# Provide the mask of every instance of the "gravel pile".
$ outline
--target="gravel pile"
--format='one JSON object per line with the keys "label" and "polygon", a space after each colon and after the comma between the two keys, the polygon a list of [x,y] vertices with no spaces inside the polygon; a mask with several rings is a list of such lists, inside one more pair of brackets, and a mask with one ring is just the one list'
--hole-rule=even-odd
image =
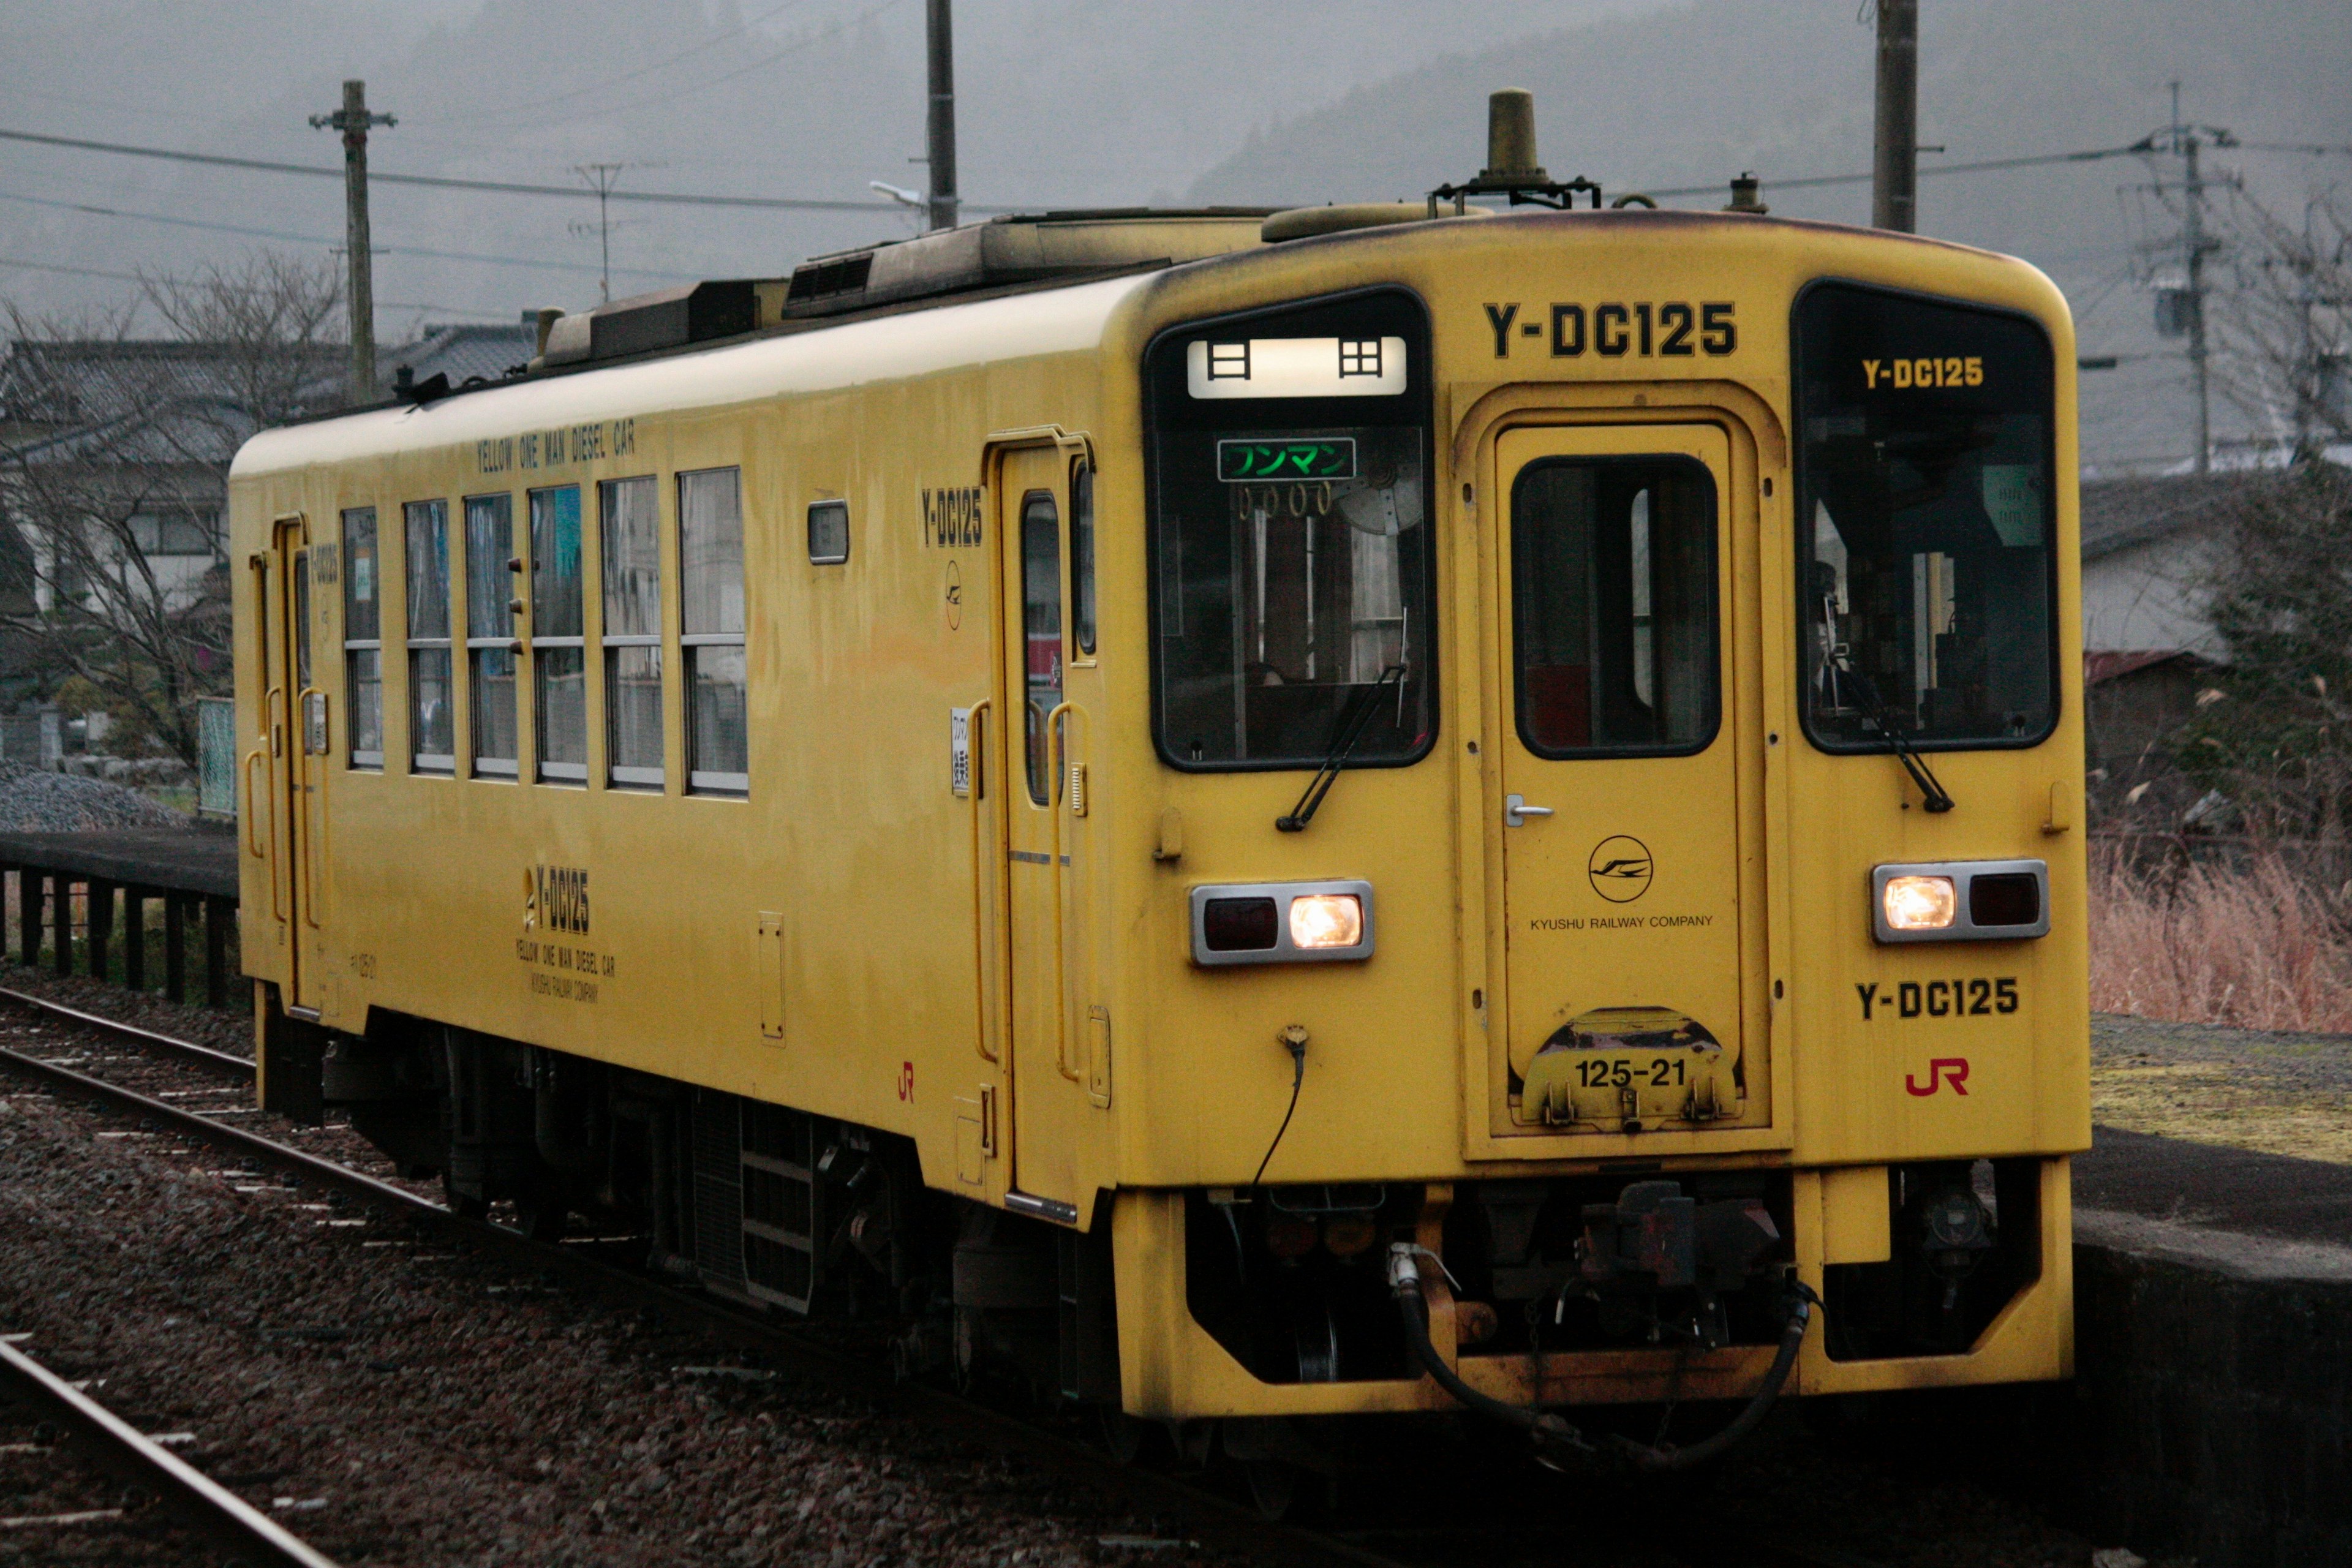
{"label": "gravel pile", "polygon": [[0,761],[0,832],[71,832],[118,829],[183,829],[191,826],[192,818],[133,790],[101,780],[39,770],[20,763]]}

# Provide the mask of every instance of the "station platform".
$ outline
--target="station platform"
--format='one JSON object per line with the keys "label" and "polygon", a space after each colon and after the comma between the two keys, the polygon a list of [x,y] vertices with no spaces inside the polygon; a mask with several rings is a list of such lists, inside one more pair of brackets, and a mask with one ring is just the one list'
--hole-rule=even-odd
{"label": "station platform", "polygon": [[0,865],[30,867],[126,886],[234,900],[239,896],[237,841],[233,830],[202,826],[184,831],[134,829],[62,833],[0,832]]}
{"label": "station platform", "polygon": [[73,974],[78,952],[92,977],[117,978],[114,955],[119,950],[121,979],[134,989],[144,989],[148,952],[146,911],[149,903],[163,904],[164,989],[171,1001],[185,1000],[187,985],[187,927],[200,922],[204,940],[202,975],[205,997],[214,1006],[226,1004],[236,967],[229,953],[239,891],[239,842],[234,831],[201,826],[184,830],[125,829],[100,831],[0,833],[0,881],[13,880],[15,922],[23,963],[39,963],[45,946],[58,974]]}
{"label": "station platform", "polygon": [[2283,1568],[2352,1562],[2352,1166],[2102,1128],[2074,1166],[2077,1375],[2061,1426],[2068,1429],[2053,1461],[2075,1468],[2100,1539],[2126,1542],[2143,1555],[2192,1558],[2204,1568]]}

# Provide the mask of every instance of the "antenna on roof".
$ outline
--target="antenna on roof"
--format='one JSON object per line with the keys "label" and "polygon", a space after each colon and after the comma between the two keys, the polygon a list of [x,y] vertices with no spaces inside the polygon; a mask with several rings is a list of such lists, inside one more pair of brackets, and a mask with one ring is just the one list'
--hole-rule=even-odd
{"label": "antenna on roof", "polygon": [[1491,93],[1489,102],[1489,149],[1486,167],[1474,179],[1460,184],[1442,184],[1428,195],[1428,215],[1436,217],[1441,201],[1452,200],[1456,215],[1466,212],[1468,196],[1489,194],[1507,195],[1510,205],[1535,205],[1563,211],[1573,206],[1577,192],[1590,192],[1593,209],[1601,205],[1601,186],[1581,176],[1564,183],[1553,181],[1538,161],[1532,93],[1514,87]]}

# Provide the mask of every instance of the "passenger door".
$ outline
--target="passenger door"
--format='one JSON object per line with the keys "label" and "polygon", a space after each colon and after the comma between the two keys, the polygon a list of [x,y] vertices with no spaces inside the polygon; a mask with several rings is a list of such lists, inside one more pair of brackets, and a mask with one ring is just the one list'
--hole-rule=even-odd
{"label": "passenger door", "polygon": [[246,807],[254,816],[244,826],[248,849],[271,855],[272,914],[286,952],[286,1004],[316,1013],[325,971],[320,945],[324,935],[320,900],[326,810],[325,775],[331,752],[332,711],[315,652],[330,646],[318,628],[340,583],[333,551],[313,552],[302,518],[279,519],[260,576],[266,668],[261,733],[247,761],[249,795],[257,763],[266,776],[266,789]]}
{"label": "passenger door", "polygon": [[1507,1062],[1488,1125],[1495,1135],[1668,1134],[1753,1124],[1769,1112],[1746,1056],[1763,1032],[1752,1021],[1742,886],[1743,795],[1733,723],[1735,588],[1730,443],[1720,426],[1694,424],[1517,429],[1499,438],[1499,792],[1504,974],[1499,1001]]}
{"label": "passenger door", "polygon": [[1007,914],[1002,956],[1007,981],[1004,1131],[1011,1143],[1008,1206],[1066,1223],[1078,1221],[1089,1115],[1087,1056],[1090,1023],[1077,998],[1090,937],[1078,888],[1094,859],[1084,841],[1083,755],[1088,716],[1073,680],[1069,581],[1070,468],[1065,447],[1054,444],[1003,452],[995,478],[1003,630],[1002,688],[994,706],[1005,721],[991,726],[998,766]]}

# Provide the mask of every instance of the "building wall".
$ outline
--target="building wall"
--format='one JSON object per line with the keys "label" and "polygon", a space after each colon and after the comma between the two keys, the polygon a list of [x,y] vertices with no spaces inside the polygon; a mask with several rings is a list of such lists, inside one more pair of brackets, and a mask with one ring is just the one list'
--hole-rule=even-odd
{"label": "building wall", "polygon": [[2112,552],[2084,562],[2082,581],[2085,650],[2184,650],[2218,659],[2223,655],[2204,606],[2214,572],[2219,543],[2218,531],[2209,527],[2182,531],[2157,540]]}

